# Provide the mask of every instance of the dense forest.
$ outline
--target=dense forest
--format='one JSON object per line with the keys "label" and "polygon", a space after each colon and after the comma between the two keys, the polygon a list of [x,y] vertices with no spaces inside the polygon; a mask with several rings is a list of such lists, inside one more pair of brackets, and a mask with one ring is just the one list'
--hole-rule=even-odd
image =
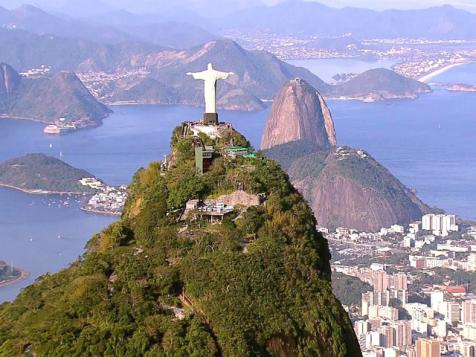
{"label": "dense forest", "polygon": [[[293,187],[277,163],[259,154],[255,157],[226,158],[220,154],[225,145],[250,146],[245,138],[231,128],[224,132],[218,140],[202,137],[203,142],[215,146],[216,154],[210,169],[202,175],[196,174],[194,156],[197,138],[180,135],[183,131],[180,126],[173,132],[171,153],[167,166],[157,162],[137,172],[129,189],[129,197],[121,220],[94,236],[88,244],[85,254],[68,268],[58,273],[41,277],[35,284],[25,289],[13,303],[0,305],[0,356],[57,356],[362,356],[348,316],[332,292],[328,243],[316,229],[316,221],[308,205]],[[249,194],[265,197],[265,203],[248,207],[236,206],[232,214],[218,225],[192,215],[184,218],[183,209],[189,199],[204,199],[230,193],[236,189],[237,184]]]}
{"label": "dense forest", "polygon": [[358,278],[339,273],[332,273],[332,286],[333,292],[341,303],[348,306],[352,305],[356,306],[360,306],[362,299],[362,293],[373,290],[372,286],[364,282]]}

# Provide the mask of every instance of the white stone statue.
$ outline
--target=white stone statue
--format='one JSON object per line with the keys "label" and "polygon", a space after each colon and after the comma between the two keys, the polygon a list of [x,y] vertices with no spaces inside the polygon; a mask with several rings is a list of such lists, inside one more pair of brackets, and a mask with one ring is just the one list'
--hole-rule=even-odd
{"label": "white stone statue", "polygon": [[207,70],[201,72],[193,73],[189,72],[187,75],[191,76],[195,79],[204,81],[205,110],[205,113],[216,113],[216,85],[218,80],[226,80],[229,76],[235,74],[232,72],[222,72],[214,70],[212,64],[209,62]]}

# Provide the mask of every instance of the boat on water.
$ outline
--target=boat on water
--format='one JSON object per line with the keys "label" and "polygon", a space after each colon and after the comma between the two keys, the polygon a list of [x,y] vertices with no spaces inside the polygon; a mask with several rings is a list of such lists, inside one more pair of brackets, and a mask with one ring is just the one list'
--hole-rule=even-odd
{"label": "boat on water", "polygon": [[77,129],[76,128],[75,124],[73,124],[67,123],[65,118],[60,118],[56,123],[47,125],[44,129],[43,131],[45,134],[52,135],[60,135],[68,133],[73,131]]}
{"label": "boat on water", "polygon": [[56,135],[60,134],[61,132],[61,131],[57,125],[52,124],[47,126],[46,126],[43,131],[45,134]]}

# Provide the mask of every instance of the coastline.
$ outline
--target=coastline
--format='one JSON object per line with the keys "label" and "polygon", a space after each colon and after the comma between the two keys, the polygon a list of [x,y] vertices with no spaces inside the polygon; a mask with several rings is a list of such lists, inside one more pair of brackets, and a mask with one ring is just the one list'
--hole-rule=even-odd
{"label": "coastline", "polygon": [[18,283],[26,279],[30,276],[30,273],[26,271],[18,269],[16,269],[20,271],[20,276],[12,280],[5,280],[7,281],[0,282],[0,288],[10,286]]}
{"label": "coastline", "polygon": [[456,63],[449,65],[448,65],[423,76],[417,79],[418,81],[423,82],[427,82],[436,77],[450,70],[451,69],[464,65],[471,63],[475,63],[472,61],[467,61],[469,62]]}
{"label": "coastline", "polygon": [[111,212],[99,210],[92,209],[84,206],[81,206],[80,209],[81,210],[85,212],[109,216],[119,217],[122,215],[122,211],[121,213],[117,212]]}
{"label": "coastline", "polygon": [[11,185],[0,183],[0,188],[6,188],[15,190],[20,191],[24,193],[38,195],[71,195],[76,196],[89,195],[88,193],[84,192],[61,192],[53,191],[39,190],[34,190],[22,188]]}

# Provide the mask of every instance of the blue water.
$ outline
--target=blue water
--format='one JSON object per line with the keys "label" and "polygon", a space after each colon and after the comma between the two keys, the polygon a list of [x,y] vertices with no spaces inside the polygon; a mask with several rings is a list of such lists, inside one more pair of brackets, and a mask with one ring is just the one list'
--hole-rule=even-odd
{"label": "blue water", "polygon": [[28,279],[14,285],[0,288],[0,301],[14,298],[21,288],[31,284],[38,276],[48,272],[55,272],[67,266],[76,259],[82,252],[86,242],[92,235],[113,222],[114,218],[90,214],[79,210],[77,203],[71,201],[71,208],[66,208],[63,203],[68,199],[57,196],[35,196],[8,189],[0,189],[0,259],[31,273]]}
{"label": "blue water", "polygon": [[414,101],[398,101],[367,104],[359,102],[341,102],[335,101],[330,103],[335,121],[338,143],[354,147],[363,148],[369,152],[404,183],[417,190],[419,197],[432,206],[436,206],[466,218],[476,219],[476,134],[476,95],[472,93],[449,93],[445,91],[438,91]]}
{"label": "blue water", "polygon": [[[363,103],[355,101],[330,101],[329,105],[334,116],[339,144],[362,148],[368,151],[408,186],[416,189],[420,197],[428,203],[467,218],[476,219],[476,110],[476,94],[437,91],[413,101],[397,101],[378,103]],[[80,131],[68,136],[48,137],[42,133],[42,125],[24,121],[0,121],[0,161],[31,152],[41,152],[58,157],[73,165],[87,170],[111,184],[129,183],[134,171],[152,161],[161,159],[168,151],[171,132],[176,125],[185,120],[198,120],[202,109],[184,106],[119,106],[114,108],[114,114],[99,128]],[[11,299],[27,284],[46,272],[53,272],[65,267],[83,252],[84,245],[92,235],[113,222],[114,218],[81,212],[73,201],[70,206],[61,205],[59,197],[40,197],[0,188],[0,258],[32,273],[30,280],[0,290],[0,301]],[[257,148],[268,110],[253,113],[221,112],[221,120],[232,122]],[[466,79],[475,75],[475,67],[468,65],[449,70],[444,76],[460,76],[461,71],[467,71]]]}
{"label": "blue water", "polygon": [[[59,136],[47,136],[42,133],[44,125],[25,121],[0,120],[0,162],[9,159],[28,153],[38,152],[59,158],[74,166],[88,171],[110,184],[120,184],[129,183],[132,176],[138,169],[152,161],[161,160],[168,152],[172,130],[183,121],[192,120],[199,120],[202,114],[200,108],[185,106],[115,106],[113,115],[104,121],[103,125],[98,128],[79,131],[71,135]],[[257,112],[229,112],[225,111],[220,115],[223,120],[232,121],[237,129],[246,132],[250,141],[258,148],[264,119],[267,115],[267,111]]]}
{"label": "blue water", "polygon": [[432,79],[431,82],[438,83],[461,83],[465,84],[476,85],[476,63],[471,63],[466,65],[462,66],[455,67],[448,71]]}

